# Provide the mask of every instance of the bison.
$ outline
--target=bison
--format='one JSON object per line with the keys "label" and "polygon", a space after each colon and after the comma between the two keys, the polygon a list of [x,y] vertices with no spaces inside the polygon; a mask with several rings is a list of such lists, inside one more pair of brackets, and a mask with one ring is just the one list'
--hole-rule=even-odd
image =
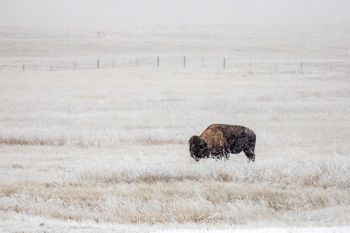
{"label": "bison", "polygon": [[230,154],[237,154],[243,151],[247,157],[249,162],[251,161],[255,162],[255,152],[254,154],[256,140],[256,136],[253,130],[243,126],[234,125],[218,124],[212,124],[205,129],[200,136],[193,135],[189,140],[189,150],[192,158],[198,161],[203,158],[229,159]]}

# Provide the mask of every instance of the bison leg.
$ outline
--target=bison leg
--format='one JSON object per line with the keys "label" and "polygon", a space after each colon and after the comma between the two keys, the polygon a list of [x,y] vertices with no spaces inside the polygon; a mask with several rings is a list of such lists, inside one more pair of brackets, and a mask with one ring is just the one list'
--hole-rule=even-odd
{"label": "bison leg", "polygon": [[254,149],[250,148],[246,150],[244,150],[244,152],[247,157],[249,162],[250,162],[250,159],[253,163],[255,160],[255,156]]}
{"label": "bison leg", "polygon": [[224,150],[223,149],[222,154],[219,155],[219,157],[220,159],[229,160],[230,156],[230,151],[228,150]]}
{"label": "bison leg", "polygon": [[222,155],[215,153],[213,155],[212,153],[210,157],[216,160],[217,161],[222,159]]}
{"label": "bison leg", "polygon": [[229,160],[230,157],[230,153],[229,152],[225,152],[224,154],[223,152],[223,157],[225,160]]}

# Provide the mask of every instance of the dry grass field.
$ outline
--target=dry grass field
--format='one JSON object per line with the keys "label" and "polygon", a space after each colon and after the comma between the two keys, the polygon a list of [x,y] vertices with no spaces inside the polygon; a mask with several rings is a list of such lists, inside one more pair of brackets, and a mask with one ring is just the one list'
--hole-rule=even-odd
{"label": "dry grass field", "polygon": [[[190,68],[135,69],[125,68],[112,70],[42,71],[0,71],[0,229],[13,230],[45,229],[49,231],[80,227],[81,231],[88,229],[92,232],[111,230],[113,225],[122,232],[161,229],[165,226],[178,227],[210,226],[225,227],[231,226],[322,227],[334,227],[350,224],[350,86],[349,73],[341,72],[274,73],[270,74],[250,73],[236,73],[231,70]],[[249,163],[243,154],[231,156],[230,161],[202,160],[196,163],[189,155],[187,141],[193,134],[198,134],[211,123],[222,123],[246,125],[257,133],[256,163]],[[31,59],[26,55],[8,52],[11,59]],[[7,46],[4,39],[0,44],[3,48]],[[319,55],[326,52],[320,49]]]}

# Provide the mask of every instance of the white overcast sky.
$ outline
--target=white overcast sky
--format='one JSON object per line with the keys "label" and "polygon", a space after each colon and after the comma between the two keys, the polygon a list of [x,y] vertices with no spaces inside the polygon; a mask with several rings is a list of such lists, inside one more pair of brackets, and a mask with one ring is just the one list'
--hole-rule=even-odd
{"label": "white overcast sky", "polygon": [[311,23],[350,23],[350,0],[0,0],[0,24],[5,25],[72,25],[135,24],[196,24],[219,23]]}

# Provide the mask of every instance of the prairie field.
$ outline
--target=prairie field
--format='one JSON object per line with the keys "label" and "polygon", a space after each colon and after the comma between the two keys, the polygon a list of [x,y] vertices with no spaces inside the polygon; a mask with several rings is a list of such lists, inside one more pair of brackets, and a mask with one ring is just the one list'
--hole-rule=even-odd
{"label": "prairie field", "polygon": [[[181,67],[181,59],[178,67],[122,67],[115,69],[65,69],[53,71],[40,69],[0,69],[0,228],[4,231],[63,231],[69,229],[92,232],[101,231],[139,232],[171,228],[221,228],[222,232],[231,227],[340,227],[350,225],[350,73],[345,65],[338,69],[305,70],[301,72],[291,64],[289,72],[258,72],[218,67]],[[111,38],[93,38],[84,30],[69,34],[65,40],[56,39],[54,31],[33,28],[25,33],[30,37],[24,38],[20,29],[1,28],[0,50],[4,53],[0,59],[4,65],[28,63],[45,65],[66,60],[80,61],[80,57],[112,56],[113,51],[129,57],[123,49],[128,48],[134,57],[178,56],[184,50],[193,57],[208,56],[222,57],[223,51],[236,52],[234,59],[271,59],[278,61],[289,59],[308,60],[350,60],[350,52],[346,50],[350,36],[342,31],[314,31],[319,37],[289,31],[278,34],[255,33],[239,28],[199,28],[204,37],[196,38],[192,28],[177,28],[163,32],[165,28],[122,29]],[[187,141],[193,135],[198,135],[211,123],[222,123],[244,125],[254,130],[257,136],[256,163],[249,163],[244,154],[232,155],[228,161],[202,160],[197,162],[190,158]],[[14,49],[17,45],[23,46],[21,51]],[[142,40],[135,31],[145,36]],[[250,41],[259,41],[254,47]]]}

